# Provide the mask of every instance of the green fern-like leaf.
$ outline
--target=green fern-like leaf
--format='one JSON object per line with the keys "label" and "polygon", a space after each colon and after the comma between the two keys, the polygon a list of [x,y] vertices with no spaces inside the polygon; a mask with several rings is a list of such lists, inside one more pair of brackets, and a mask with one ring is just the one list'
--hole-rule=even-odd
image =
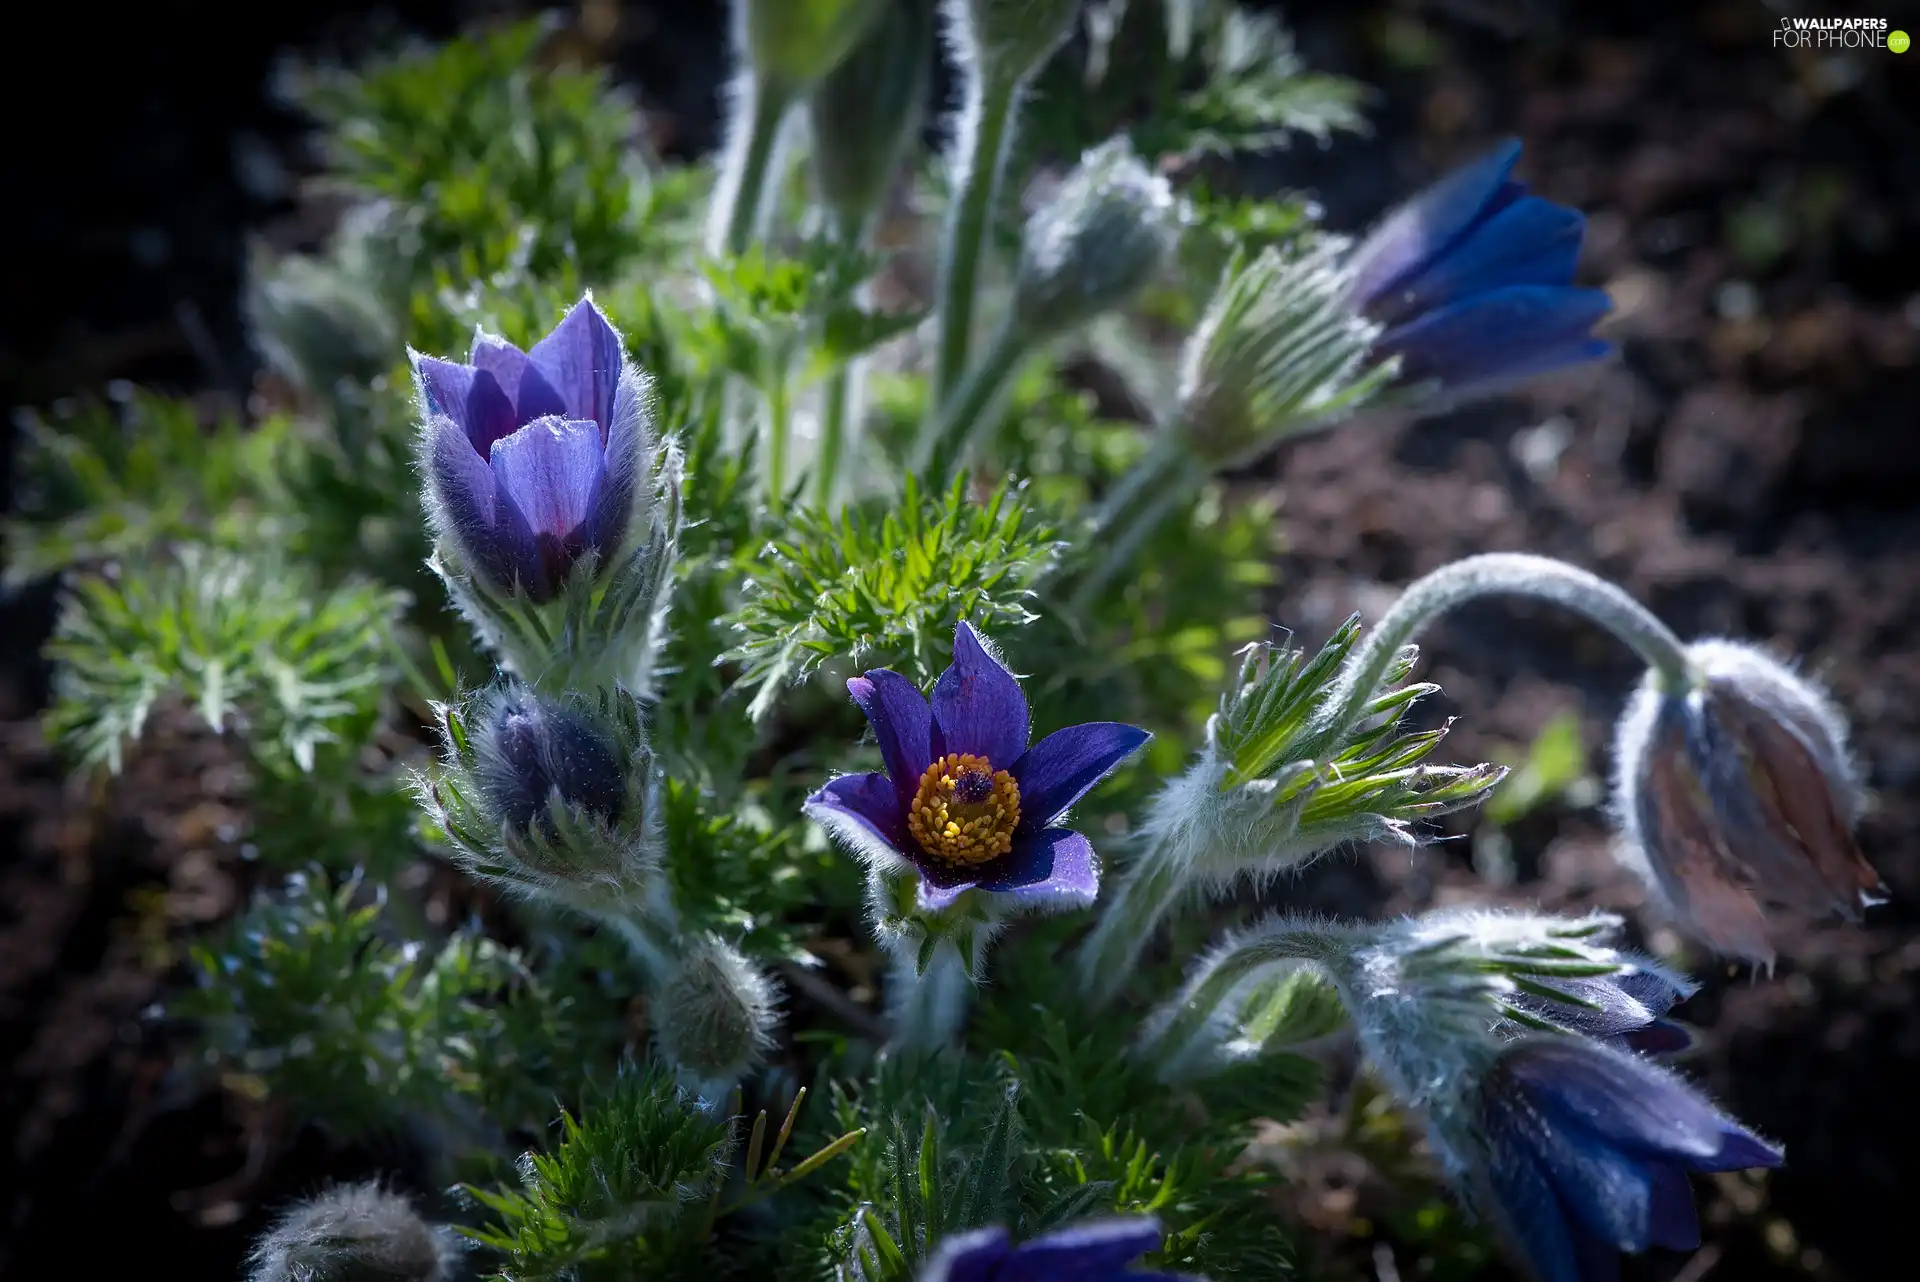
{"label": "green fern-like leaf", "polygon": [[237,728],[255,753],[280,754],[304,771],[312,768],[317,747],[338,740],[343,723],[362,722],[392,675],[390,627],[405,605],[401,594],[358,582],[323,590],[297,568],[220,549],[188,546],[174,560],[138,559],[119,564],[108,576],[83,578],[71,589],[47,653],[57,664],[55,706],[46,720],[50,733],[84,765],[120,770],[127,744],[139,738],[156,704],[168,698],[183,701],[217,732]]}
{"label": "green fern-like leaf", "polygon": [[770,711],[782,685],[803,679],[829,659],[842,659],[859,668],[893,666],[926,685],[944,664],[956,623],[967,619],[988,633],[1030,621],[1029,588],[1050,567],[1060,548],[1052,527],[1026,504],[1023,486],[1006,482],[983,503],[971,500],[961,480],[943,494],[924,491],[910,478],[898,503],[864,505],[833,518],[813,512],[796,513],[785,533],[764,549],[747,598],[731,621],[741,639],[725,657],[744,665],[739,687],[754,692],[749,712],[757,719]]}

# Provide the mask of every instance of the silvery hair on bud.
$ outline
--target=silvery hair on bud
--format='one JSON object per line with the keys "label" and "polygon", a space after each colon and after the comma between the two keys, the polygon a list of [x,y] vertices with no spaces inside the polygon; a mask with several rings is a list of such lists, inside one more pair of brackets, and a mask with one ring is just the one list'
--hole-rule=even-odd
{"label": "silvery hair on bud", "polygon": [[656,1048],[661,1058],[676,1067],[683,1085],[711,1103],[729,1090],[772,1046],[772,1031],[778,1017],[779,994],[771,981],[738,950],[715,937],[689,943],[671,970],[656,980],[651,1005]]}
{"label": "silvery hair on bud", "polygon": [[254,1247],[249,1256],[248,1282],[440,1282],[449,1277],[459,1249],[454,1238],[443,1228],[428,1224],[405,1197],[374,1182],[334,1187],[288,1210]]}

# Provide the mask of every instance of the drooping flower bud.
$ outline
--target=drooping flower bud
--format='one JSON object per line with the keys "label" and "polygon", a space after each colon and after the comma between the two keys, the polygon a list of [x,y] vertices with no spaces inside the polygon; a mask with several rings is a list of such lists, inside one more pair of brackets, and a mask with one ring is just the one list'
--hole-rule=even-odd
{"label": "drooping flower bud", "polygon": [[375,1183],[338,1186],[292,1208],[255,1244],[249,1256],[249,1282],[440,1282],[450,1276],[459,1249],[450,1233],[425,1221],[406,1198]]}
{"label": "drooping flower bud", "polygon": [[1080,8],[1080,0],[950,0],[949,15],[962,56],[976,62],[981,75],[1011,83],[1023,82],[1034,76],[1071,33]]}
{"label": "drooping flower bud", "polygon": [[1123,136],[1087,152],[1053,198],[1027,219],[1014,284],[1013,321],[1029,337],[1052,337],[1127,302],[1148,283],[1170,257],[1177,232],[1177,216],[1169,185],[1137,159]]}
{"label": "drooping flower bud", "polygon": [[465,707],[438,705],[445,754],[441,773],[417,780],[417,791],[469,872],[522,893],[545,895],[584,909],[635,908],[655,892],[662,854],[657,779],[634,699],[618,689],[597,696],[548,697],[518,685],[476,695]]}
{"label": "drooping flower bud", "polygon": [[434,564],[458,607],[511,671],[530,682],[562,688],[619,682],[645,694],[659,637],[659,609],[679,522],[678,455],[653,441],[647,377],[626,359],[621,339],[589,299],[582,300],[546,337],[525,352],[501,337],[478,333],[467,365],[412,353],[423,425],[419,445],[427,511],[437,537]]}
{"label": "drooping flower bud", "polygon": [[734,947],[710,936],[685,942],[667,971],[654,984],[651,1008],[657,1050],[662,1060],[674,1066],[682,1086],[711,1106],[717,1106],[772,1044],[772,1032],[777,1021],[777,994],[771,981]]}
{"label": "drooping flower bud", "polygon": [[1470,1081],[1454,1083],[1464,1105],[1433,1114],[1436,1145],[1468,1206],[1501,1229],[1513,1250],[1541,1282],[1584,1282],[1617,1275],[1619,1253],[1640,1253],[1652,1247],[1690,1251],[1700,1246],[1700,1232],[1687,1174],[1780,1167],[1783,1153],[1725,1115],[1681,1079],[1639,1058],[1580,1038],[1535,1036],[1510,1046]]}
{"label": "drooping flower bud", "polygon": [[815,187],[842,227],[857,234],[880,207],[907,148],[917,136],[923,119],[932,62],[935,0],[887,0],[862,39],[842,62],[814,87],[808,102]]}
{"label": "drooping flower bud", "polygon": [[1769,911],[1782,911],[1806,920],[1835,915],[1857,921],[1863,908],[1884,901],[1885,890],[1851,835],[1863,802],[1845,747],[1845,724],[1828,698],[1812,683],[1754,647],[1726,641],[1702,641],[1687,647],[1699,680],[1689,689],[1668,689],[1651,674],[1629,702],[1616,731],[1615,813],[1624,838],[1622,855],[1669,905],[1678,924],[1721,953],[1770,964],[1775,954]]}
{"label": "drooping flower bud", "polygon": [[743,47],[755,77],[786,95],[799,93],[838,66],[848,55],[879,11],[880,0],[740,0],[738,9]]}
{"label": "drooping flower bud", "polygon": [[1454,397],[1497,390],[1535,376],[1605,357],[1612,345],[1591,335],[1594,325],[1612,309],[1605,292],[1571,285],[1585,229],[1581,213],[1533,195],[1508,177],[1520,157],[1520,142],[1511,139],[1492,153],[1453,172],[1393,212],[1353,253],[1350,293],[1353,307],[1384,327],[1374,346],[1377,358],[1399,357],[1401,378],[1409,384],[1434,384]]}

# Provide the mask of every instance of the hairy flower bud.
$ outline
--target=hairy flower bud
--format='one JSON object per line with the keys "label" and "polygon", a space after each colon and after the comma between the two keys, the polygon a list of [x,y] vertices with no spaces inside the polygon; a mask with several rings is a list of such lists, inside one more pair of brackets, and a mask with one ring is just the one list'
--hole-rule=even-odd
{"label": "hairy flower bud", "polygon": [[888,0],[854,51],[816,85],[808,101],[815,187],[844,229],[862,228],[880,207],[905,151],[917,136],[923,118],[931,69],[934,19],[934,0]]}
{"label": "hairy flower bud", "polygon": [[788,92],[798,92],[833,70],[849,54],[879,10],[879,0],[739,0],[742,43],[755,76]]}
{"label": "hairy flower bud", "polygon": [[459,1250],[449,1232],[425,1222],[407,1199],[374,1183],[334,1187],[290,1210],[256,1243],[249,1255],[249,1282],[440,1282],[449,1276]]}
{"label": "hairy flower bud", "polygon": [[418,780],[418,792],[470,872],[528,894],[544,894],[587,909],[634,903],[649,895],[662,859],[657,780],[634,699],[618,689],[597,698],[543,696],[518,685],[477,695],[466,707],[439,706],[445,755],[440,775]]}
{"label": "hairy flower bud", "polygon": [[651,1008],[657,1052],[678,1071],[681,1085],[711,1105],[718,1104],[771,1045],[777,1013],[777,993],[768,978],[734,948],[713,936],[690,942],[654,984]]}
{"label": "hairy flower bud", "polygon": [[1845,728],[1839,713],[1819,688],[1754,647],[1724,641],[1702,641],[1687,648],[1699,677],[1692,689],[1668,690],[1651,674],[1627,705],[1616,734],[1615,814],[1625,840],[1622,855],[1669,905],[1678,924],[1720,952],[1770,964],[1775,952],[1769,909],[1808,919],[1835,915],[1857,921],[1863,907],[1884,901],[1882,882],[1861,854],[1851,832],[1863,802],[1845,747]]}
{"label": "hairy flower bud", "polygon": [[1175,207],[1168,183],[1141,163],[1125,138],[1116,138],[1086,153],[1055,196],[1028,218],[1015,276],[1013,314],[1018,327],[1030,336],[1051,337],[1129,301],[1169,259],[1177,231]]}
{"label": "hairy flower bud", "polygon": [[954,25],[962,48],[970,53],[984,75],[1012,82],[1030,80],[1069,36],[1080,8],[1080,0],[950,0],[950,22]]}
{"label": "hairy flower bud", "polygon": [[679,455],[652,439],[649,380],[626,357],[620,337],[588,298],[573,307],[548,335],[525,352],[499,336],[478,332],[467,364],[411,353],[423,426],[418,445],[427,512],[437,539],[433,564],[457,606],[510,671],[532,683],[560,688],[620,683],[645,695],[660,640],[663,591],[679,526]]}

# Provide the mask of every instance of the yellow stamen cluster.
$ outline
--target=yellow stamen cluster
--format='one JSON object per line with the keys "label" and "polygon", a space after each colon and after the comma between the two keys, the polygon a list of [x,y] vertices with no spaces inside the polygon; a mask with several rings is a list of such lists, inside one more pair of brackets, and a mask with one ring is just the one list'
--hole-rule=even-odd
{"label": "yellow stamen cluster", "polygon": [[966,866],[980,865],[1008,853],[1020,815],[1019,786],[1005,770],[995,771],[987,758],[971,754],[949,754],[934,761],[922,775],[908,815],[909,833],[926,853],[945,862]]}

